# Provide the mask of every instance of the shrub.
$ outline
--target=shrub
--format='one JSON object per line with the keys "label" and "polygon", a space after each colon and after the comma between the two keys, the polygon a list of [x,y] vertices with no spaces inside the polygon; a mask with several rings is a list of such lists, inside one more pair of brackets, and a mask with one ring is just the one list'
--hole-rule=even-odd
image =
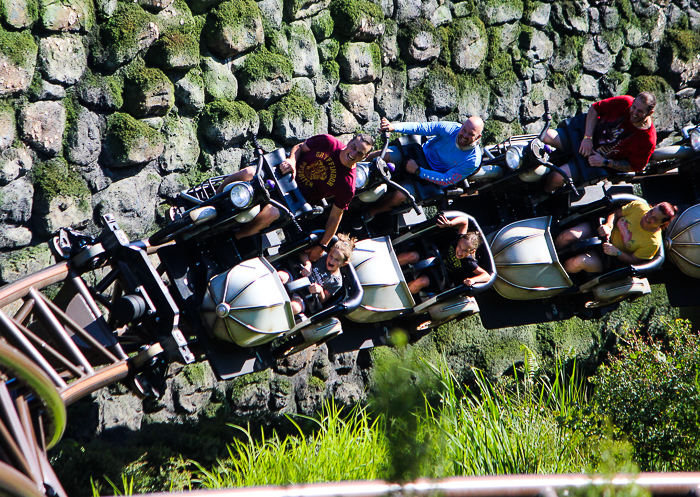
{"label": "shrub", "polygon": [[615,437],[626,438],[632,443],[635,457],[643,471],[697,471],[700,466],[700,335],[692,331],[688,322],[676,320],[670,327],[664,340],[646,339],[633,332],[623,333],[619,354],[600,370],[594,380],[596,386],[594,412],[600,426],[605,416],[611,420]]}

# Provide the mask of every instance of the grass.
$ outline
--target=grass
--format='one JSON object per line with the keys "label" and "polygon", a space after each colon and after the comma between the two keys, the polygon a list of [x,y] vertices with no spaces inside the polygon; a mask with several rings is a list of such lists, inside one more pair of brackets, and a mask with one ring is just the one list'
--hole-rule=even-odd
{"label": "grass", "polygon": [[345,415],[335,404],[326,404],[322,411],[320,420],[298,416],[316,423],[316,429],[313,434],[306,436],[299,424],[294,423],[298,430],[298,436],[280,437],[275,433],[268,439],[263,432],[260,439],[256,440],[249,431],[241,427],[237,427],[244,436],[243,440],[236,439],[229,447],[230,459],[220,461],[210,470],[195,462],[200,473],[192,480],[202,488],[211,489],[265,485],[281,485],[333,481],[375,479],[382,475],[386,452],[381,435],[382,431],[381,420],[371,421],[365,409],[358,406]]}
{"label": "grass", "polygon": [[[370,380],[370,403],[347,410],[328,402],[317,417],[290,416],[285,436],[265,428],[253,433],[250,428],[228,425],[236,431],[222,457],[194,455],[200,462],[183,459],[168,473],[178,479],[175,487],[170,476],[157,481],[133,464],[123,474],[93,483],[93,494],[98,495],[103,489],[122,496],[147,487],[149,491],[228,488],[356,480],[412,481],[420,477],[437,478],[510,474],[598,474],[608,478],[615,474],[676,469],[698,471],[697,429],[700,418],[697,401],[700,390],[700,337],[686,322],[669,322],[653,336],[633,328],[621,335],[618,347],[591,379],[585,376],[574,361],[566,361],[566,354],[555,354],[553,358],[541,357],[526,347],[507,375],[491,380],[485,371],[473,367],[466,381],[450,368],[445,355],[432,354],[429,362],[420,346],[403,346],[376,357]],[[585,494],[643,495],[641,488],[615,489],[610,488],[581,491]]]}
{"label": "grass", "polygon": [[[402,403],[395,409],[387,408],[386,399],[375,399],[370,410],[356,406],[346,414],[331,402],[325,406],[311,433],[295,423],[298,434],[281,438],[275,433],[269,438],[263,433],[257,439],[246,429],[238,427],[243,437],[229,445],[229,457],[210,468],[194,463],[198,470],[192,480],[195,487],[210,489],[332,481],[385,479],[391,481],[403,481],[420,476],[438,477],[536,473],[543,474],[566,473],[606,470],[609,459],[599,457],[605,441],[600,446],[583,443],[583,434],[567,422],[588,399],[586,380],[573,369],[568,374],[560,361],[552,378],[541,373],[533,361],[526,361],[517,371],[521,379],[492,384],[479,370],[475,371],[476,381],[472,387],[462,389],[444,362],[439,365],[414,363],[377,378],[376,391],[397,391],[397,379],[413,378],[403,385],[439,385],[440,393],[424,392],[422,396]],[[400,387],[396,397],[406,398],[407,390]],[[410,433],[411,444],[399,432]],[[619,447],[615,447],[615,453],[626,453]],[[432,378],[420,379],[426,373]]]}
{"label": "grass", "polygon": [[561,421],[567,418],[571,407],[586,402],[586,390],[583,380],[576,379],[575,369],[571,376],[565,375],[563,368],[558,367],[554,379],[539,375],[527,360],[523,370],[524,380],[507,385],[491,383],[481,371],[476,371],[476,387],[467,389],[463,397],[454,377],[447,368],[436,369],[446,392],[439,410],[431,412],[431,420],[439,426],[446,441],[445,458],[453,465],[453,475],[471,476],[503,474],[543,474],[583,472],[589,465],[589,455],[579,449],[582,435],[565,427]]}

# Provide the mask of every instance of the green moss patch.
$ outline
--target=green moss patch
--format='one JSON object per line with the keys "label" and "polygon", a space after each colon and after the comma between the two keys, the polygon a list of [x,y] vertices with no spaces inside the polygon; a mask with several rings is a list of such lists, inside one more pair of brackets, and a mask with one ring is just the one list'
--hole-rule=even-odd
{"label": "green moss patch", "polygon": [[87,105],[96,104],[86,95],[96,88],[102,95],[105,100],[102,105],[97,106],[104,109],[119,109],[123,104],[123,81],[121,77],[114,75],[104,76],[93,72],[88,68],[82,78],[78,85],[78,95],[82,102]]}
{"label": "green moss patch", "polygon": [[332,0],[329,9],[335,24],[335,29],[336,33],[344,36],[352,36],[359,30],[363,23],[375,24],[379,22],[383,22],[384,16],[380,7],[372,2],[365,0]]}
{"label": "green moss patch", "polygon": [[440,41],[444,38],[439,31],[430,22],[425,19],[420,18],[399,29],[398,34],[398,40],[400,47],[404,50],[408,48],[414,39],[419,33],[424,32],[431,34],[434,40]]}
{"label": "green moss patch", "polygon": [[48,202],[59,196],[78,198],[80,208],[85,209],[88,205],[88,201],[90,197],[90,191],[85,181],[77,171],[72,168],[61,158],[55,158],[48,161],[36,163],[32,171],[32,176],[34,185],[40,193],[43,198]]}
{"label": "green moss patch", "polygon": [[124,46],[137,44],[139,40],[139,35],[145,26],[153,20],[153,16],[149,14],[136,4],[119,2],[117,9],[109,19],[108,21],[101,25],[100,29],[103,45],[119,52]]}
{"label": "green moss patch", "polygon": [[277,103],[272,106],[271,110],[275,119],[278,119],[284,115],[293,114],[299,115],[305,120],[317,122],[320,117],[319,110],[314,101],[307,96],[295,85],[293,89]]}
{"label": "green moss patch", "polygon": [[669,83],[659,76],[640,76],[631,80],[630,85],[630,95],[636,95],[642,92],[647,91],[654,93],[657,99],[661,99],[667,92],[673,92],[673,90]]}
{"label": "green moss patch", "polygon": [[666,40],[673,49],[675,54],[684,62],[688,62],[700,53],[700,34],[694,31],[688,30],[670,29],[666,31]]}
{"label": "green moss patch", "polygon": [[242,80],[249,81],[255,81],[263,79],[268,79],[272,80],[281,75],[287,80],[291,80],[293,73],[293,67],[292,63],[287,57],[271,52],[265,48],[260,48],[246,57],[245,62],[239,73]]}
{"label": "green moss patch", "polygon": [[160,37],[149,50],[149,60],[155,65],[162,68],[179,67],[194,67],[199,61],[199,41],[201,29],[193,21],[182,26],[178,29],[171,30],[166,34]]}
{"label": "green moss patch", "polygon": [[318,44],[319,54],[322,60],[327,61],[333,61],[337,56],[339,52],[340,46],[338,40],[331,38],[324,41]]}
{"label": "green moss patch", "polygon": [[207,105],[201,113],[200,121],[200,125],[207,129],[212,129],[216,127],[225,127],[234,126],[243,129],[257,128],[259,125],[259,119],[257,113],[249,106],[243,102],[239,101],[218,100]]}
{"label": "green moss patch", "polygon": [[248,24],[253,21],[262,21],[261,13],[257,3],[253,0],[228,0],[211,10],[209,15],[207,16],[203,34],[206,39],[211,40],[230,27],[242,24]]}
{"label": "green moss patch", "polygon": [[14,65],[22,67],[30,66],[34,66],[37,57],[38,47],[33,37],[28,31],[16,32],[10,32],[6,31],[0,27],[0,52],[8,58]]}
{"label": "green moss patch", "polygon": [[132,91],[140,91],[144,93],[149,93],[163,86],[173,85],[162,71],[156,68],[142,66],[131,68],[125,74],[125,89],[128,95]]}
{"label": "green moss patch", "polygon": [[325,10],[311,19],[311,29],[314,35],[317,40],[324,40],[330,38],[333,33],[335,24],[333,18],[329,10]]}
{"label": "green moss patch", "polygon": [[162,142],[162,135],[156,130],[125,113],[114,113],[107,118],[107,136],[106,143],[110,151],[115,155],[115,159],[120,163],[128,154],[129,150],[136,146],[143,140],[147,142],[149,146],[155,146]]}

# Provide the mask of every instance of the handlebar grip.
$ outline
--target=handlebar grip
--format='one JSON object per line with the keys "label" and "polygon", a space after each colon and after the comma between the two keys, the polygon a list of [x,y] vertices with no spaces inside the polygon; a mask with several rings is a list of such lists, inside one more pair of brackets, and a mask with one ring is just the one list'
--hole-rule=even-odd
{"label": "handlebar grip", "polygon": [[547,99],[546,99],[543,101],[545,114],[549,114],[550,110],[549,109],[549,104]]}
{"label": "handlebar grip", "polygon": [[252,141],[254,145],[257,150],[262,150],[262,147],[258,141],[257,136],[257,134],[253,134],[251,138]]}

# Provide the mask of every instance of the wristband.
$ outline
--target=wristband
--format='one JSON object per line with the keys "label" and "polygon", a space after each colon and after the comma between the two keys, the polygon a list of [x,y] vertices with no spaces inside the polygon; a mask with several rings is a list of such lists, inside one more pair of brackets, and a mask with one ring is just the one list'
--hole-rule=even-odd
{"label": "wristband", "polygon": [[586,140],[584,139],[588,139],[592,140],[592,136],[588,135],[584,135],[583,139]]}
{"label": "wristband", "polygon": [[618,249],[618,255],[617,253],[616,257],[620,257],[622,253],[621,250]]}

